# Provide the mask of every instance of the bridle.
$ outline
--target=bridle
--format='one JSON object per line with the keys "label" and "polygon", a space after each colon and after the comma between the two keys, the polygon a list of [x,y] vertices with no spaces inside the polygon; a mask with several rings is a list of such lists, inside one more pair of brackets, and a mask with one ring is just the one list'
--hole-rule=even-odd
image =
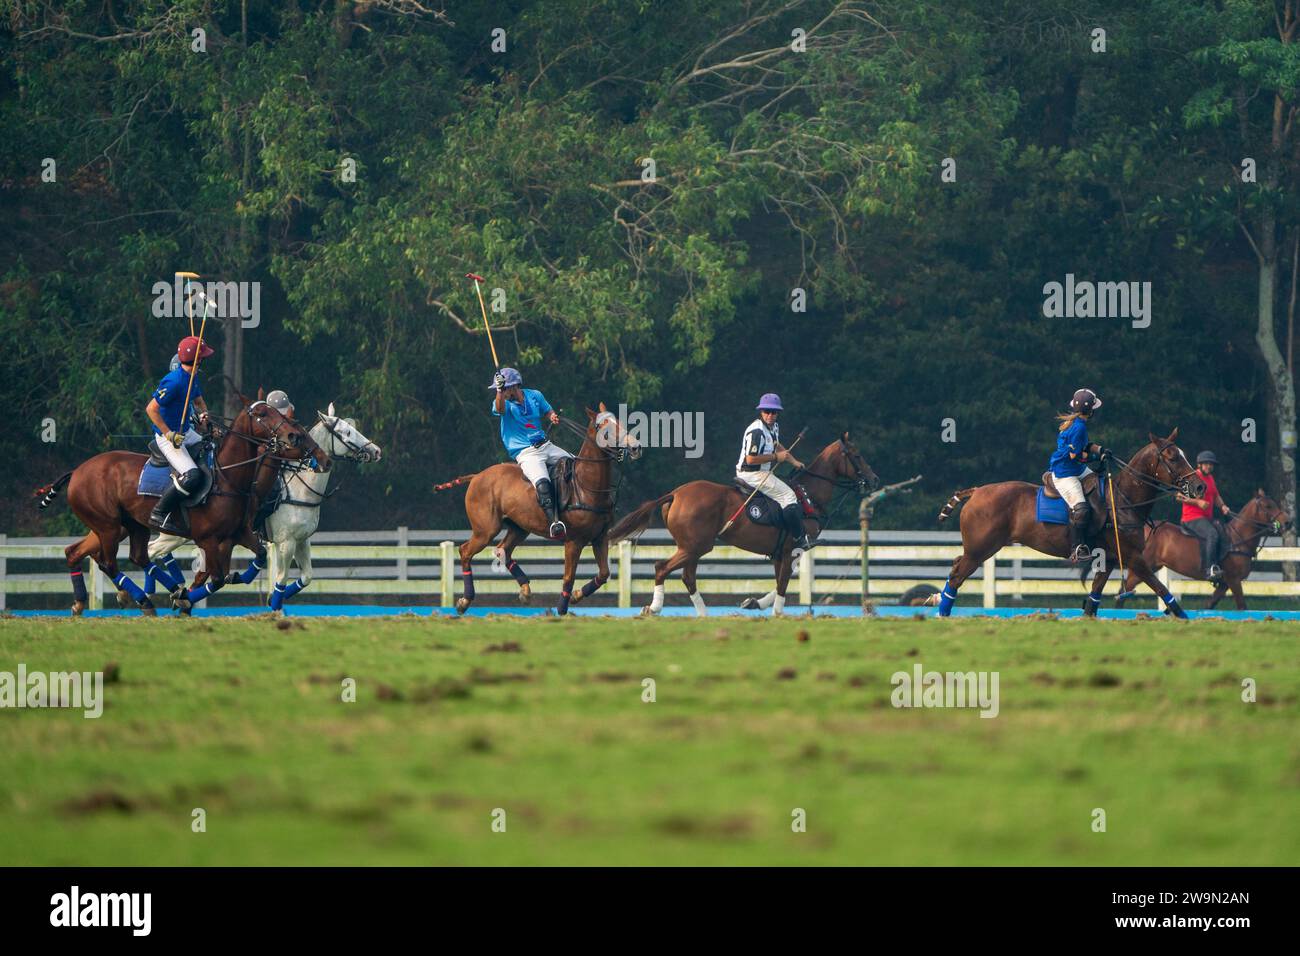
{"label": "bridle", "polygon": [[[255,465],[253,479],[248,490],[243,492],[225,491],[216,486],[211,494],[239,497],[246,497],[253,494],[263,467],[268,461],[280,464],[302,462],[303,455],[291,457],[280,454],[284,448],[298,448],[297,433],[292,435],[293,440],[282,438],[278,434],[280,426],[276,426],[267,437],[235,430],[233,426],[238,417],[230,420],[223,419],[213,425],[212,430],[218,434],[219,438],[232,437],[240,439],[261,451],[249,458],[227,463],[214,462],[214,485],[217,485],[226,472],[251,463]],[[250,420],[262,421],[251,416],[252,410],[259,405],[270,405],[259,399],[245,407],[244,412],[249,413]],[[293,421],[282,416],[282,425]]]}
{"label": "bridle", "polygon": [[838,440],[839,452],[853,466],[854,478],[842,478],[838,476],[825,476],[810,470],[811,465],[797,471],[791,476],[791,483],[801,483],[802,479],[815,478],[826,483],[833,489],[842,490],[838,496],[834,496],[830,505],[824,508],[809,499],[817,510],[814,518],[822,528],[828,525],[832,516],[849,496],[856,493],[860,498],[879,485],[879,476],[867,476],[859,466],[857,459],[861,457],[860,452],[850,453],[842,438]]}
{"label": "bridle", "polygon": [[[1171,483],[1158,478],[1158,470],[1163,467],[1172,475],[1173,467],[1165,458],[1164,453],[1169,447],[1178,447],[1172,443],[1156,440],[1154,474],[1134,467],[1131,461],[1112,454],[1109,458],[1119,465],[1119,474],[1126,475],[1141,484],[1158,492],[1142,503],[1137,503],[1120,487],[1117,480],[1113,480],[1112,489],[1124,502],[1116,509],[1134,511],[1140,508],[1150,509],[1158,500],[1180,494],[1191,495],[1191,480],[1197,476],[1197,469],[1189,465],[1188,471],[1173,478]],[[1135,525],[1121,525],[1121,530],[1129,530],[1147,524],[1149,519]]]}
{"label": "bridle", "polygon": [[[577,501],[567,506],[566,510],[581,510],[599,513],[613,513],[616,508],[618,495],[627,473],[622,467],[618,471],[618,479],[615,485],[601,489],[595,489],[582,485],[575,466],[572,475],[572,481],[579,493],[579,498],[584,493],[594,498],[602,494],[611,494],[611,505],[607,508],[599,508]],[[578,455],[572,456],[575,462],[591,462],[595,463],[612,462],[623,466],[629,458],[627,446],[621,444],[611,448],[601,445],[599,441],[593,441],[600,453],[600,457],[594,457]],[[558,424],[580,437],[585,445],[588,438],[588,428],[584,428],[581,423],[560,416]],[[592,423],[614,420],[612,413],[602,412],[594,419]]]}

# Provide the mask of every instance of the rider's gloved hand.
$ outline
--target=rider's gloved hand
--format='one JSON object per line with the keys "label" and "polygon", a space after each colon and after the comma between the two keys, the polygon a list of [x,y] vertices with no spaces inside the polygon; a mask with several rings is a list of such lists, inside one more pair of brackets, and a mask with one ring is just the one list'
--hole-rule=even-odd
{"label": "rider's gloved hand", "polygon": [[176,431],[171,431],[166,437],[167,440],[173,447],[178,449],[182,447],[184,440],[184,436]]}
{"label": "rider's gloved hand", "polygon": [[505,385],[505,377],[499,370],[494,376],[493,383],[494,387],[497,391],[501,391]]}
{"label": "rider's gloved hand", "polygon": [[1099,450],[1099,460],[1103,463],[1107,463],[1113,456],[1113,452],[1107,448],[1101,447]]}

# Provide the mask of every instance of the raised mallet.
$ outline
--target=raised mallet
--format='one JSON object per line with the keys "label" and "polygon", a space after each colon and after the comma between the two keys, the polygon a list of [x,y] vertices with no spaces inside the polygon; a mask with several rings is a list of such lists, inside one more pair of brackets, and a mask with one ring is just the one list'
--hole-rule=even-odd
{"label": "raised mallet", "polygon": [[492,354],[494,363],[494,368],[499,369],[501,368],[497,355],[491,333],[490,327],[483,297],[481,292],[480,283],[484,281],[483,277],[473,273],[468,273],[465,277],[474,280],[475,288],[477,293]]}

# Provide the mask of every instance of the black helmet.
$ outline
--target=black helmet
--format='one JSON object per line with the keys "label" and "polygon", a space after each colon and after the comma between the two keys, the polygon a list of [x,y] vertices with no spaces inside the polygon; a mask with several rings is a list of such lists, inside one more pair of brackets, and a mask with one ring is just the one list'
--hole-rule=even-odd
{"label": "black helmet", "polygon": [[1070,403],[1071,409],[1076,412],[1085,413],[1090,413],[1096,409],[1102,407],[1102,401],[1091,389],[1081,388],[1075,392]]}
{"label": "black helmet", "polygon": [[1197,455],[1196,462],[1199,465],[1205,463],[1216,465],[1218,464],[1217,459],[1213,452],[1206,450],[1207,451],[1202,451]]}

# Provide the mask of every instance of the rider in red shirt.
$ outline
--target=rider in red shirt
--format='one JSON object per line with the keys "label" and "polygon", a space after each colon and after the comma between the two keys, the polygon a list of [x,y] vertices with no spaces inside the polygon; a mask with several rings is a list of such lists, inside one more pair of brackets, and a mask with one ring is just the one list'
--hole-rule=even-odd
{"label": "rider in red shirt", "polygon": [[1182,525],[1199,539],[1202,569],[1210,580],[1217,582],[1222,578],[1222,570],[1218,563],[1220,545],[1226,538],[1222,525],[1213,519],[1216,506],[1226,518],[1230,513],[1230,509],[1219,494],[1212,473],[1217,462],[1216,456],[1210,451],[1203,451],[1197,455],[1197,467],[1206,489],[1201,498],[1191,498],[1178,493],[1177,500],[1183,503],[1181,519]]}

